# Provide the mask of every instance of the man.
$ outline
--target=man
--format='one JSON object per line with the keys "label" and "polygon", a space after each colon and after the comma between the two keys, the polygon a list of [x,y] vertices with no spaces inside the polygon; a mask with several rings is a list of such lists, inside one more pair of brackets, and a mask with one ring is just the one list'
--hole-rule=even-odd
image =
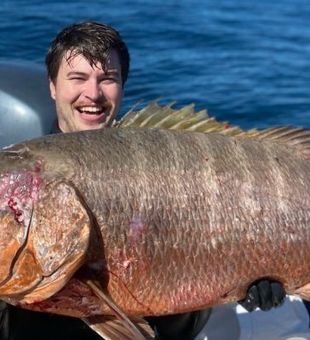
{"label": "man", "polygon": [[55,100],[59,127],[62,132],[78,131],[92,129],[96,129],[110,126],[119,108],[123,94],[123,88],[128,76],[129,66],[129,54],[125,44],[114,30],[109,27],[95,23],[84,23],[86,24],[69,27],[62,32],[61,37],[55,40],[47,54],[46,60],[50,85],[51,96]]}
{"label": "man", "polygon": [[[56,36],[49,49],[46,58],[46,63],[48,72],[51,96],[55,101],[57,113],[57,122],[52,132],[69,132],[110,127],[119,109],[123,95],[124,86],[128,76],[130,59],[127,47],[118,33],[112,27],[92,22],[86,22],[67,27]],[[38,338],[45,339],[81,339],[85,340],[98,339],[98,335],[86,328],[82,321],[70,318],[17,310],[12,307],[10,314],[10,340],[16,340],[30,338],[35,340],[34,334],[38,334]],[[156,332],[158,339],[193,339],[206,324],[211,310],[190,313],[161,317],[152,317],[147,319]],[[252,285],[245,300],[241,302],[249,311],[257,307],[267,310],[282,303],[285,293],[281,284],[267,280],[262,280]]]}

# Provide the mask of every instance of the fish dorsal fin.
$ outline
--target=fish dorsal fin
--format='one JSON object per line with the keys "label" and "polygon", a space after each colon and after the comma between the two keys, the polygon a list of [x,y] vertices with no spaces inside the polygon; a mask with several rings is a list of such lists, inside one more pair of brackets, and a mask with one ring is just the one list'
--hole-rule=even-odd
{"label": "fish dorsal fin", "polygon": [[115,127],[125,128],[129,127],[152,128],[162,128],[176,130],[183,130],[206,133],[215,132],[230,136],[272,140],[299,149],[308,159],[310,156],[310,130],[302,128],[296,128],[289,126],[277,127],[261,130],[256,129],[244,130],[237,126],[233,126],[227,122],[218,122],[215,118],[208,115],[206,110],[196,112],[193,105],[187,105],[180,109],[173,109],[172,106],[174,103],[164,106],[159,105],[157,102],[153,102],[142,109],[138,111],[131,110],[119,121],[115,123]]}
{"label": "fish dorsal fin", "polygon": [[129,127],[150,128],[159,128],[177,130],[184,130],[207,133],[208,132],[218,132],[230,135],[234,135],[244,132],[238,126],[232,126],[226,122],[218,122],[215,118],[208,115],[206,109],[198,112],[194,111],[194,105],[189,105],[185,106],[180,109],[173,109],[172,106],[174,103],[164,106],[160,106],[157,102],[153,102],[142,109],[138,111],[130,111],[119,121],[115,123],[115,127],[125,128]]}
{"label": "fish dorsal fin", "polygon": [[92,281],[89,280],[85,282],[99,298],[106,304],[110,307],[111,311],[115,318],[108,318],[104,316],[100,317],[85,318],[84,321],[95,331],[100,335],[108,339],[114,340],[121,339],[132,339],[141,340],[150,339],[154,338],[154,333],[150,327],[147,322],[142,319],[138,318],[133,319],[133,321],[117,306],[107,294]]}
{"label": "fish dorsal fin", "polygon": [[258,131],[257,130],[253,131],[246,131],[238,135],[252,138],[264,140],[270,140],[284,144],[297,149],[308,158],[310,158],[310,130],[308,129],[298,127],[286,126],[281,127],[275,127],[262,130]]}

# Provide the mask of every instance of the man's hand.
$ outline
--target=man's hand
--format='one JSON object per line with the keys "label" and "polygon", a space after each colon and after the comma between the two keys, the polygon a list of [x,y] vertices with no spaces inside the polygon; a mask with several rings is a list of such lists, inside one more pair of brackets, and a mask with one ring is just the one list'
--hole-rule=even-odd
{"label": "man's hand", "polygon": [[276,281],[267,280],[266,278],[262,280],[258,281],[251,285],[247,291],[247,295],[245,299],[238,302],[248,311],[251,312],[257,308],[259,308],[264,311],[267,311],[274,307],[278,307],[284,303],[286,293],[282,284]]}

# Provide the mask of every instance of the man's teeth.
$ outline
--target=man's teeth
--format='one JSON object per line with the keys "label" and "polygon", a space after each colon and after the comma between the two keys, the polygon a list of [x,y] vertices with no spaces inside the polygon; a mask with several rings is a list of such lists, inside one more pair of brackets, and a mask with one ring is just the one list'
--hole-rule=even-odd
{"label": "man's teeth", "polygon": [[103,108],[101,107],[81,107],[80,106],[79,111],[87,113],[97,113],[102,112]]}

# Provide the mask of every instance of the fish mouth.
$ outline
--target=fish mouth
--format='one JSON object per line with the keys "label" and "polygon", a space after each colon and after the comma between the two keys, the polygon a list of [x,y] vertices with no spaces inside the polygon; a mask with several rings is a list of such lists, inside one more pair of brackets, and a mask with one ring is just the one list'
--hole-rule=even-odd
{"label": "fish mouth", "polygon": [[[32,303],[44,300],[48,298],[64,287],[65,285],[85,261],[89,244],[90,232],[92,225],[92,220],[78,194],[73,186],[62,181],[55,181],[45,185],[39,201],[33,204],[29,220],[18,221],[11,210],[7,210],[5,214],[0,214],[0,265],[0,277],[5,278],[0,284],[0,297],[4,300],[9,298],[20,303]],[[5,244],[13,238],[13,251]]]}
{"label": "fish mouth", "polygon": [[42,280],[42,274],[33,254],[25,249],[22,256],[19,256],[12,267],[10,275],[1,283],[0,288],[0,296],[6,296],[23,294],[26,291],[31,290],[39,284]]}
{"label": "fish mouth", "polygon": [[[29,231],[30,223],[25,223],[25,221],[19,221],[17,216],[14,216],[13,212],[5,211],[1,213],[1,222],[2,226],[8,227],[1,232],[7,235],[7,237],[3,239],[0,246],[1,252],[0,277],[3,278],[0,284],[0,289],[8,284],[8,283],[12,278],[15,274],[15,266],[19,259],[21,254],[22,254],[27,246]],[[30,218],[31,221],[31,215]]]}
{"label": "fish mouth", "polygon": [[84,260],[86,254],[70,254],[52,270],[47,270],[37,259],[38,248],[34,245],[31,229],[33,214],[33,206],[31,206],[30,219],[21,221],[12,211],[0,211],[1,221],[2,226],[8,226],[2,232],[7,235],[8,240],[4,240],[6,247],[0,246],[1,250],[0,275],[3,279],[0,283],[0,297],[8,302],[8,300],[29,303],[48,298],[63,287],[79,267]]}
{"label": "fish mouth", "polygon": [[85,253],[84,255],[75,257],[72,260],[65,263],[49,276],[43,276],[41,281],[36,284],[35,287],[32,287],[31,291],[25,291],[23,294],[23,298],[18,300],[21,303],[25,303],[29,304],[41,301],[46,299],[52,296],[63,288],[69,281],[76,272],[81,266],[85,259],[86,255]]}
{"label": "fish mouth", "polygon": [[[29,235],[33,212],[33,205],[31,205],[30,221],[19,221],[17,216],[14,217],[12,213],[6,213],[1,222],[5,225],[4,221],[11,220],[10,226],[17,229],[24,229],[23,233],[23,237],[12,237],[14,246],[9,247],[4,250],[2,254],[2,258],[6,263],[7,275],[0,283],[0,295],[10,295],[13,291],[16,292],[21,293],[25,290],[31,289],[38,284],[42,280],[42,276],[38,268],[38,264],[32,251],[28,250],[29,242]],[[3,274],[3,266],[1,272]],[[16,222],[13,225],[12,222]]]}
{"label": "fish mouth", "polygon": [[[79,252],[71,251],[65,257],[57,266],[40,262],[38,259],[38,250],[33,241],[33,235],[31,235],[31,231],[32,213],[31,218],[26,228],[26,232],[22,243],[19,243],[19,248],[15,247],[11,250],[12,247],[7,247],[8,251],[1,254],[1,258],[6,260],[5,266],[0,269],[0,274],[6,267],[6,275],[3,275],[4,279],[0,282],[0,297],[8,302],[18,301],[18,303],[33,303],[48,298],[64,287],[78,269],[84,263],[86,256],[86,252]],[[15,222],[18,224],[19,229],[23,227],[18,222],[14,217]],[[12,219],[12,214],[8,214]]]}
{"label": "fish mouth", "polygon": [[48,298],[64,287],[64,286],[70,279],[84,261],[86,254],[80,254],[76,256],[70,256],[67,260],[48,275],[45,275],[43,270],[34,253],[31,244],[26,243],[18,252],[12,262],[11,270],[8,277],[0,283],[0,297],[7,301],[7,297],[12,301],[16,300],[19,303],[33,303]]}

